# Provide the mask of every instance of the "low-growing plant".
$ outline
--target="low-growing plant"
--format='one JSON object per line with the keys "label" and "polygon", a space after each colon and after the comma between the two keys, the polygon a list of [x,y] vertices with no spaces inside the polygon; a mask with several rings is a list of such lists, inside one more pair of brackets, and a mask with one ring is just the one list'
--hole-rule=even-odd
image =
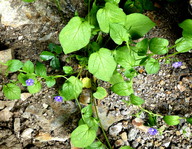
{"label": "low-growing plant", "polygon": [[[50,51],[43,51],[39,57],[43,60],[50,60],[50,65],[55,69],[59,69],[60,65],[58,57],[63,51],[65,55],[68,54],[79,62],[79,71],[75,72],[71,66],[63,66],[63,73],[58,75],[48,75],[44,63],[38,62],[34,65],[30,60],[24,63],[19,60],[14,59],[1,64],[7,66],[7,73],[19,72],[17,81],[12,80],[7,84],[3,84],[3,92],[6,98],[11,100],[20,99],[21,91],[19,85],[26,86],[29,92],[33,94],[41,91],[41,81],[45,82],[48,87],[52,87],[56,84],[56,79],[62,77],[65,81],[54,98],[55,102],[61,102],[69,100],[76,100],[81,112],[82,117],[79,122],[79,126],[71,133],[71,142],[73,146],[88,149],[95,149],[112,148],[100,121],[96,106],[96,100],[101,100],[107,96],[106,89],[98,85],[96,80],[106,81],[111,85],[110,89],[116,94],[123,96],[129,96],[129,101],[125,101],[128,105],[132,104],[138,106],[140,110],[138,113],[145,112],[148,114],[148,126],[150,126],[148,132],[151,135],[156,135],[159,131],[152,127],[157,125],[157,117],[161,118],[169,125],[178,125],[181,119],[185,119],[187,122],[192,124],[192,117],[182,117],[175,115],[163,115],[154,113],[142,107],[145,101],[141,98],[135,95],[133,87],[133,78],[139,75],[135,67],[143,66],[148,74],[153,74],[158,73],[161,65],[159,61],[163,59],[167,59],[180,53],[188,52],[192,47],[192,19],[187,19],[178,25],[183,29],[182,37],[175,41],[175,45],[170,46],[169,41],[164,38],[157,37],[149,39],[142,37],[156,25],[146,16],[139,13],[133,13],[126,15],[122,9],[118,5],[121,0],[105,0],[105,5],[99,5],[96,1],[89,0],[89,12],[86,18],[82,18],[78,16],[73,17],[61,31],[59,35],[60,46],[53,44],[48,45]],[[84,88],[91,88],[94,92],[91,96],[91,100],[85,107],[77,100],[83,89]],[[107,143],[105,146],[97,137],[97,131],[100,126]],[[175,68],[179,68],[183,62],[176,62],[171,65]],[[92,74],[92,77],[81,76],[83,71]],[[168,54],[171,49],[176,49],[176,53]],[[129,149],[132,147],[126,146],[120,149]],[[80,50],[79,54],[74,53]],[[30,2],[31,0],[22,0]],[[166,56],[160,56],[166,54]],[[93,110],[95,114],[93,115]]]}

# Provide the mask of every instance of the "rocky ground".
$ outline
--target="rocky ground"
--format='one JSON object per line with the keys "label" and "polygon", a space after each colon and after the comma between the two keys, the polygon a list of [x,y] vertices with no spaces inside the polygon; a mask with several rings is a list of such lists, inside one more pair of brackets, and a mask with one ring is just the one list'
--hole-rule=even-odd
{"label": "rocky ground", "polygon": [[[39,93],[32,95],[28,94],[24,88],[21,100],[16,100],[12,101],[5,99],[2,93],[2,85],[0,85],[0,149],[66,149],[71,148],[69,136],[71,132],[76,128],[79,117],[78,107],[74,101],[69,101],[62,103],[53,102],[53,98],[57,93],[55,88],[47,88],[43,83],[43,89]],[[44,50],[46,50],[49,43],[58,43],[58,34],[63,27],[72,16],[76,8],[83,17],[87,7],[80,1],[72,0],[62,1],[62,14],[53,3],[45,0],[38,0],[34,3],[28,4],[12,0],[0,0],[0,14],[1,18],[0,27],[0,53],[1,59],[5,59],[5,52],[13,54],[8,58],[15,58],[24,62],[28,60],[35,62],[39,60],[39,54]],[[168,126],[160,119],[158,119],[158,128],[163,129],[163,135],[159,134],[155,136],[151,136],[134,127],[131,122],[136,117],[132,116],[138,112],[137,106],[128,106],[121,100],[128,100],[128,97],[121,97],[114,94],[110,93],[108,97],[98,103],[98,109],[100,118],[109,138],[113,148],[118,148],[124,145],[129,145],[134,148],[143,149],[163,149],[167,148],[176,149],[191,149],[191,134],[192,126],[183,121],[177,126]],[[192,53],[179,54],[176,58],[183,62],[184,65],[178,69],[171,68],[171,64],[166,64],[162,61],[161,69],[157,75],[147,75],[143,68],[137,68],[140,74],[134,79],[134,89],[137,95],[145,99],[144,107],[147,109],[163,115],[169,114],[189,117],[192,113]],[[181,36],[181,31],[176,24],[187,18],[191,18],[188,12],[188,5],[182,2],[174,4],[167,4],[165,5],[160,3],[158,11],[145,12],[157,25],[146,37],[162,37],[166,38],[173,44],[175,40]],[[15,72],[14,74],[9,74],[8,79],[15,79],[17,75]],[[4,83],[7,81],[1,74],[0,81]],[[144,112],[140,117],[146,120],[147,116]],[[53,73],[48,67],[49,73]],[[12,50],[4,51],[11,48]]]}

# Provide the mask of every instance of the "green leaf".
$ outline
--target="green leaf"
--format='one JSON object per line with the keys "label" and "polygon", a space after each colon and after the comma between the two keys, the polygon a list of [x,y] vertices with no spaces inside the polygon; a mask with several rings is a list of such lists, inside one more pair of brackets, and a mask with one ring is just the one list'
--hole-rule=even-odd
{"label": "green leaf", "polygon": [[132,37],[132,38],[137,39],[144,36],[145,34],[155,26],[155,23],[151,21],[148,17],[142,14],[138,13],[132,13],[134,14],[127,15],[125,26],[128,31]]}
{"label": "green leaf", "polygon": [[148,114],[148,122],[149,126],[153,126],[157,125],[157,117],[150,114]]}
{"label": "green leaf", "polygon": [[125,77],[132,79],[133,78],[136,76],[137,76],[137,71],[133,68],[130,69],[125,71],[124,73]]}
{"label": "green leaf", "polygon": [[92,143],[92,144],[85,148],[86,149],[105,149],[105,147],[100,141],[96,141]]}
{"label": "green leaf", "polygon": [[106,97],[108,93],[107,92],[105,89],[106,88],[101,87],[97,87],[97,90],[94,94],[93,92],[93,96],[97,99],[102,99]]}
{"label": "green leaf", "polygon": [[105,0],[105,2],[107,2],[112,3],[117,5],[120,1],[121,0]]}
{"label": "green leaf", "polygon": [[9,99],[13,100],[16,99],[20,99],[21,93],[21,89],[16,85],[12,83],[7,83],[9,84],[3,85],[3,92],[6,98]]}
{"label": "green leaf", "polygon": [[36,0],[23,0],[21,1],[28,2],[34,2]]}
{"label": "green leaf", "polygon": [[6,63],[8,67],[7,70],[11,72],[15,72],[19,70],[19,69],[23,67],[23,63],[19,60],[8,60]]}
{"label": "green leaf", "polygon": [[46,68],[42,63],[38,62],[36,63],[35,72],[37,76],[45,77],[47,75]]}
{"label": "green leaf", "polygon": [[136,44],[136,46],[137,52],[139,56],[143,56],[147,54],[148,46],[148,39],[144,38],[146,39],[144,39]]}
{"label": "green leaf", "polygon": [[84,107],[81,111],[82,117],[85,122],[86,117],[87,118],[93,117],[92,116],[93,112],[92,108],[92,104],[87,105],[89,106]]}
{"label": "green leaf", "polygon": [[132,82],[119,82],[121,83],[114,84],[111,89],[113,92],[121,96],[128,96],[133,93]]}
{"label": "green leaf", "polygon": [[41,59],[47,61],[45,60],[49,60],[55,57],[56,56],[52,53],[47,51],[43,51],[40,55],[40,57]]}
{"label": "green leaf", "polygon": [[183,35],[184,37],[191,36],[192,36],[192,19],[188,19],[184,20],[181,24],[180,22],[179,27],[181,27],[183,30]]}
{"label": "green leaf", "polygon": [[61,46],[51,43],[50,43],[48,47],[51,52],[56,52],[57,54],[61,54],[63,50]]}
{"label": "green leaf", "polygon": [[94,120],[96,119],[92,117],[92,113],[93,113],[92,109],[92,105],[90,103],[89,105],[85,107],[81,110],[82,116],[82,118],[85,124],[87,124],[89,127],[90,128],[95,130],[96,132],[98,128],[98,121]]}
{"label": "green leaf", "polygon": [[135,65],[135,61],[134,57],[130,54],[131,52],[132,51],[125,46],[123,47],[118,48],[115,52],[115,58],[116,62],[126,69],[130,69],[131,68]]}
{"label": "green leaf", "polygon": [[66,54],[79,50],[84,47],[88,44],[91,36],[91,28],[90,24],[86,21],[83,22],[81,18],[79,17],[73,17],[68,23],[62,30],[59,35],[59,39],[62,47],[63,47],[64,53]]}
{"label": "green leaf", "polygon": [[128,41],[129,39],[129,34],[128,34],[126,29],[125,29],[123,25],[119,24],[111,23],[110,26],[110,36],[115,43],[119,45],[121,45],[123,41]]}
{"label": "green leaf", "polygon": [[109,50],[105,48],[101,48],[98,52],[92,53],[89,58],[88,64],[88,68],[89,72],[93,74],[93,75],[99,79],[106,81],[109,81],[116,67],[116,63],[110,50]]}
{"label": "green leaf", "polygon": [[92,144],[96,137],[96,131],[94,129],[90,129],[88,125],[86,124],[84,124],[79,126],[72,132],[71,137],[71,141],[73,146],[77,147],[84,148]]}
{"label": "green leaf", "polygon": [[36,75],[31,74],[27,74],[21,73],[18,75],[18,79],[20,83],[22,83],[23,86],[26,86],[26,82],[25,81],[29,79],[33,79],[36,83],[37,80],[35,76]]}
{"label": "green leaf", "polygon": [[124,82],[124,80],[121,74],[116,71],[115,70],[112,76],[109,81],[109,83],[113,84],[112,85],[120,82]]}
{"label": "green leaf", "polygon": [[191,124],[192,124],[192,117],[188,117],[190,118],[186,118],[186,121]]}
{"label": "green leaf", "polygon": [[18,75],[18,79],[20,83],[22,83],[23,86],[26,86],[26,82],[25,82],[28,78],[27,74],[21,73]]}
{"label": "green leaf", "polygon": [[81,81],[77,78],[73,76],[72,76],[67,80],[66,80],[62,87],[62,89],[60,93],[65,100],[68,100],[77,99],[79,95],[82,91],[82,86],[83,86]]}
{"label": "green leaf", "polygon": [[176,40],[175,45],[176,43],[176,49],[177,51],[182,53],[187,52],[192,49],[192,37],[190,38],[181,37],[182,38],[178,38],[180,39]]}
{"label": "green leaf", "polygon": [[97,15],[97,19],[101,30],[106,33],[109,33],[109,25],[112,23],[117,23],[122,25],[126,24],[125,23],[126,16],[122,9],[117,6],[117,5],[107,2],[105,5],[105,7],[98,10]]}
{"label": "green leaf", "polygon": [[148,74],[154,74],[158,72],[160,68],[160,64],[159,63],[156,59],[151,58],[146,62],[145,67],[145,69]]}
{"label": "green leaf", "polygon": [[119,149],[135,149],[129,146],[124,146]]}
{"label": "green leaf", "polygon": [[69,75],[73,73],[73,68],[70,66],[63,66],[63,70],[65,74]]}
{"label": "green leaf", "polygon": [[46,83],[48,87],[50,87],[54,86],[56,82],[54,78],[52,77],[47,77],[46,79]]}
{"label": "green leaf", "polygon": [[143,99],[139,97],[134,95],[135,94],[131,94],[130,96],[130,100],[133,105],[140,105],[144,103],[144,100]]}
{"label": "green leaf", "polygon": [[26,61],[28,62],[25,62],[22,68],[25,72],[29,73],[33,73],[34,71],[34,64],[30,61]]}
{"label": "green leaf", "polygon": [[98,24],[96,16],[97,12],[99,9],[100,8],[96,5],[96,1],[94,1],[90,12],[89,13],[86,18],[88,21],[88,16],[89,18],[90,24],[96,27],[98,27]]}
{"label": "green leaf", "polygon": [[60,67],[60,62],[58,58],[57,57],[53,57],[53,58],[50,62],[50,66],[55,69],[61,68]]}
{"label": "green leaf", "polygon": [[167,46],[169,45],[169,41],[168,40],[163,38],[159,38],[155,37],[156,38],[152,38],[149,43],[149,47],[150,51],[154,53],[155,54],[162,55],[167,53],[168,51],[168,47]]}
{"label": "green leaf", "polygon": [[32,94],[39,92],[41,89],[41,83],[39,82],[35,82],[34,85],[30,86],[27,86],[28,91]]}
{"label": "green leaf", "polygon": [[124,6],[124,8],[125,12],[129,13],[127,14],[136,12],[143,13],[144,11],[145,10],[153,10],[154,8],[153,4],[151,0],[133,0],[135,1],[131,0],[127,0]]}
{"label": "green leaf", "polygon": [[181,118],[178,116],[166,115],[168,116],[164,116],[163,118],[165,122],[169,125],[178,125],[180,123],[179,119]]}

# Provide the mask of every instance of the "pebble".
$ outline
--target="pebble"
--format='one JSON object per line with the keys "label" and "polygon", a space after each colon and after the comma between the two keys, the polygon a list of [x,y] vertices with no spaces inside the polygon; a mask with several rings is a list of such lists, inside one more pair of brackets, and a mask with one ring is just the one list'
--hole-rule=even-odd
{"label": "pebble", "polygon": [[10,121],[8,120],[12,117],[13,113],[11,112],[6,108],[0,111],[0,121]]}
{"label": "pebble", "polygon": [[14,131],[17,135],[18,139],[19,138],[20,132],[20,118],[15,118],[14,123]]}
{"label": "pebble", "polygon": [[128,139],[127,136],[127,134],[128,133],[124,132],[120,135],[122,139],[125,143]]}
{"label": "pebble", "polygon": [[110,127],[109,129],[109,133],[111,136],[115,136],[119,134],[121,132],[122,128],[123,128],[122,123],[118,123],[118,124]]}
{"label": "pebble", "polygon": [[136,139],[137,133],[140,131],[138,129],[132,128],[129,132],[128,136],[128,140],[131,141]]}
{"label": "pebble", "polygon": [[21,100],[24,101],[27,99],[31,96],[33,95],[29,93],[22,93],[21,96]]}
{"label": "pebble", "polygon": [[28,128],[26,129],[22,132],[21,136],[24,140],[31,139],[32,135],[31,137],[31,132],[32,134],[33,130],[32,128]]}
{"label": "pebble", "polygon": [[121,146],[125,145],[124,144],[124,141],[120,139],[115,141],[115,145],[116,147]]}

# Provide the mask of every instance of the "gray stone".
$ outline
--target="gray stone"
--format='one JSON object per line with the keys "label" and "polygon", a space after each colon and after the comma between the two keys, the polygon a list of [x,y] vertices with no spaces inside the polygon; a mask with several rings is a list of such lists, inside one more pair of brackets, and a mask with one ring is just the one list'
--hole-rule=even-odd
{"label": "gray stone", "polygon": [[109,130],[109,134],[112,136],[116,136],[121,132],[122,128],[123,128],[122,123],[118,123],[118,124],[110,127]]}
{"label": "gray stone", "polygon": [[128,136],[128,140],[131,141],[136,139],[137,133],[140,131],[137,129],[133,128],[129,131]]}
{"label": "gray stone", "polygon": [[24,140],[31,139],[32,135],[31,137],[31,132],[32,134],[33,130],[32,128],[28,128],[26,129],[22,132],[21,136]]}
{"label": "gray stone", "polygon": [[97,106],[98,114],[102,124],[103,128],[107,131],[108,129],[112,124],[121,120],[125,118],[121,115],[117,116],[117,117],[112,114],[113,113],[106,114],[108,113],[108,109],[104,106]]}
{"label": "gray stone", "polygon": [[[14,28],[20,27],[27,24],[41,24],[49,22],[56,22],[60,21],[60,18],[55,16],[52,11],[48,5],[48,3],[51,4],[50,2],[42,0],[37,0],[33,3],[25,3],[21,1],[17,1],[16,4],[14,0],[1,0],[0,3],[0,13],[2,17],[1,18],[1,23],[5,25],[6,26],[10,26]],[[48,37],[46,40],[49,39]]]}
{"label": "gray stone", "polygon": [[17,135],[18,138],[20,134],[20,118],[15,118],[14,123],[14,131]]}
{"label": "gray stone", "polygon": [[9,120],[12,116],[14,114],[7,109],[5,109],[1,111],[0,112],[0,121],[9,121]]}

